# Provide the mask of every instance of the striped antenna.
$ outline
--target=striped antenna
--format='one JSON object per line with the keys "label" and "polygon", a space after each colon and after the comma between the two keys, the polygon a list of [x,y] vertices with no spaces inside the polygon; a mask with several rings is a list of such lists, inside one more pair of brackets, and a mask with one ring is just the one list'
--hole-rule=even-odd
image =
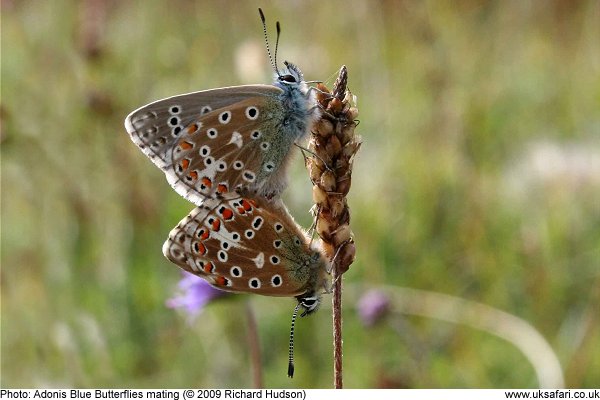
{"label": "striped antenna", "polygon": [[[264,35],[266,47],[269,59],[274,69],[278,76],[279,76],[279,72],[271,54],[266,26],[266,20],[263,12],[261,8],[258,9],[259,12],[263,28]],[[277,23],[277,28],[278,32],[277,37],[277,43],[279,39],[279,23]]]}
{"label": "striped antenna", "polygon": [[289,346],[289,354],[288,375],[289,378],[293,378],[294,370],[294,331],[295,321],[301,304],[299,302],[296,306],[293,313],[291,326]]}

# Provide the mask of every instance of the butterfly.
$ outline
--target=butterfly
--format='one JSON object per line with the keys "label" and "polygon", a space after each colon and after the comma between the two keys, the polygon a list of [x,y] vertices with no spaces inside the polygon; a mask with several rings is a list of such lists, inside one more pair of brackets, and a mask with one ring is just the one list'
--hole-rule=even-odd
{"label": "butterfly", "polygon": [[327,291],[328,263],[320,251],[306,236],[295,222],[280,199],[269,201],[265,199],[246,197],[236,193],[226,193],[220,198],[206,199],[202,206],[197,207],[172,230],[163,246],[163,253],[170,261],[186,271],[201,277],[213,286],[226,291],[252,293],[270,296],[295,297],[304,310],[304,315],[312,313],[319,307],[321,290]]}
{"label": "butterfly", "polygon": [[[252,193],[258,197],[272,198],[277,196],[287,187],[286,170],[293,145],[307,134],[313,122],[319,115],[314,90],[310,90],[300,69],[295,65],[286,61],[282,70],[277,69],[277,46],[274,61],[269,50],[264,15],[259,8],[270,61],[275,71],[275,78],[272,85],[259,84],[219,88],[174,96],[153,102],[134,111],[126,117],[125,126],[132,140],[166,175],[168,181],[178,194],[199,206],[205,199],[240,190]],[[281,27],[277,22],[277,44]]]}
{"label": "butterfly", "polygon": [[329,292],[329,265],[324,256],[306,236],[295,222],[280,199],[271,200],[248,197],[235,193],[225,193],[219,198],[209,198],[197,207],[172,230],[163,246],[163,253],[169,260],[184,270],[200,277],[216,288],[233,292],[252,293],[269,296],[295,297],[298,302],[293,314],[289,354],[288,376],[293,377],[293,332],[295,319],[299,310],[303,310],[301,317],[310,314],[319,308],[322,292]]}

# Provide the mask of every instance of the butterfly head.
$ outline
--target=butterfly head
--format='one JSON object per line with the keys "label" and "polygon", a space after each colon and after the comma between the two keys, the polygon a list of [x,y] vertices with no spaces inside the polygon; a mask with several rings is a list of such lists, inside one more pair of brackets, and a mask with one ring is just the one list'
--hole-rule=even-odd
{"label": "butterfly head", "polygon": [[308,315],[316,311],[319,307],[321,303],[321,296],[314,292],[309,292],[297,297],[298,303],[302,307],[304,311],[302,312],[301,317]]}
{"label": "butterfly head", "polygon": [[276,78],[278,82],[284,85],[291,85],[298,84],[304,81],[303,75],[300,69],[295,65],[286,61],[284,63],[285,67],[281,71],[277,70]]}

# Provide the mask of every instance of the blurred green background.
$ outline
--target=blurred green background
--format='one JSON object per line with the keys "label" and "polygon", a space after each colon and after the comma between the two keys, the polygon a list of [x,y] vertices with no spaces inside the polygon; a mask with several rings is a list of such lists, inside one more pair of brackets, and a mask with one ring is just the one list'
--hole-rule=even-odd
{"label": "blurred green background", "polygon": [[[345,277],[344,340],[344,385],[349,388],[538,387],[535,370],[513,343],[468,326],[401,313],[401,304],[390,304],[390,314],[373,327],[365,326],[355,309],[364,288],[385,285],[426,290],[486,304],[528,322],[547,340],[561,363],[566,387],[598,387],[600,376],[600,2],[584,1],[330,1],[53,1],[6,0],[2,3],[2,272],[2,387],[252,387],[246,312],[251,306],[257,318],[265,387],[332,387],[331,314],[327,305],[313,317],[298,320],[296,335],[296,377],[286,378],[288,330],[294,300],[242,295],[210,304],[194,322],[164,304],[175,293],[180,274],[161,254],[161,246],[169,231],[193,206],[172,191],[161,172],[129,140],[122,123],[129,111],[158,98],[207,88],[272,81],[257,8],[264,9],[273,41],[275,20],[283,24],[279,57],[299,64],[308,80],[325,80],[330,87],[341,64],[348,65],[350,90],[357,96],[363,145],[356,161],[350,201],[358,258]],[[297,156],[285,200],[298,222],[310,226],[311,188],[301,157]]]}

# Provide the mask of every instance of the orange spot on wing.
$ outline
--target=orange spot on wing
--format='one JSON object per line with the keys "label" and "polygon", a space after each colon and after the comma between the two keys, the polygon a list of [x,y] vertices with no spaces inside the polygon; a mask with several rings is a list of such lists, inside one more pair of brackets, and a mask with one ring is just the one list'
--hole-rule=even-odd
{"label": "orange spot on wing", "polygon": [[209,235],[209,232],[206,230],[202,229],[199,233],[199,236],[201,240],[205,240],[208,239]]}
{"label": "orange spot on wing", "polygon": [[206,254],[206,248],[204,244],[202,243],[197,243],[196,248],[197,252],[202,255]]}
{"label": "orange spot on wing", "polygon": [[212,225],[212,227],[214,231],[218,231],[220,229],[221,221],[219,219],[215,219]]}
{"label": "orange spot on wing", "polygon": [[227,185],[223,184],[219,184],[217,188],[217,192],[220,193],[226,193],[227,191]]}
{"label": "orange spot on wing", "polygon": [[241,204],[244,210],[249,212],[250,211],[252,210],[252,206],[248,200],[244,199],[242,199]]}
{"label": "orange spot on wing", "polygon": [[212,180],[207,177],[203,177],[202,180],[202,182],[206,187],[211,188],[212,184]]}
{"label": "orange spot on wing", "polygon": [[196,132],[198,129],[198,124],[194,123],[193,122],[187,129],[188,134],[192,134]]}
{"label": "orange spot on wing", "polygon": [[215,280],[215,284],[219,286],[226,286],[228,283],[228,279],[222,276],[217,276]]}
{"label": "orange spot on wing", "polygon": [[183,159],[180,164],[183,169],[185,170],[189,167],[190,161],[187,159]]}
{"label": "orange spot on wing", "polygon": [[203,269],[206,273],[211,274],[214,270],[214,264],[211,262],[209,262],[205,264]]}
{"label": "orange spot on wing", "polygon": [[186,141],[182,141],[179,143],[179,147],[183,150],[189,150],[193,148],[193,144],[190,143]]}
{"label": "orange spot on wing", "polygon": [[197,180],[198,176],[198,173],[195,171],[191,171],[193,172],[190,172],[188,176],[192,179],[195,180]]}
{"label": "orange spot on wing", "polygon": [[224,218],[226,220],[231,220],[229,219],[233,218],[233,211],[231,209],[227,208],[222,212],[223,219]]}

